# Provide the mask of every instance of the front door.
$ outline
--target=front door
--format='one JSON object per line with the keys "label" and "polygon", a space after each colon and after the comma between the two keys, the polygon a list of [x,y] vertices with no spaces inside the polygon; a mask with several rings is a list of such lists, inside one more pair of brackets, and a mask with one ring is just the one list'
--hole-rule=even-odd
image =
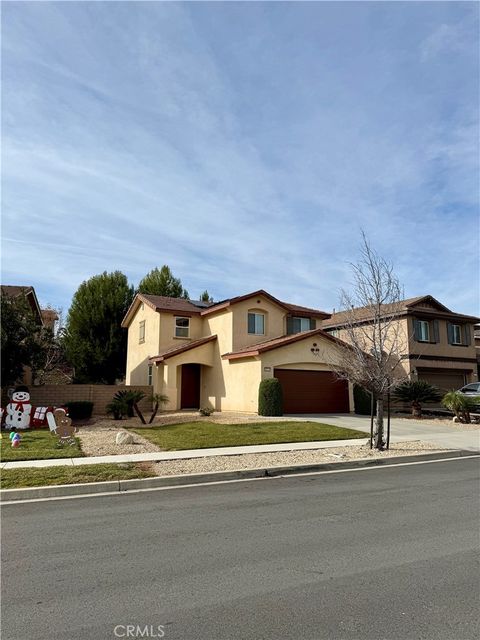
{"label": "front door", "polygon": [[182,364],[181,385],[181,409],[200,409],[200,364]]}

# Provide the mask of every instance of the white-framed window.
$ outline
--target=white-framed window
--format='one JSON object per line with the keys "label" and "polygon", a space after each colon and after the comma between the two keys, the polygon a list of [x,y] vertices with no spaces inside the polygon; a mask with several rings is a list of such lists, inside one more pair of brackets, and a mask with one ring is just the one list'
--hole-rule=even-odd
{"label": "white-framed window", "polygon": [[457,345],[461,345],[462,343],[462,336],[461,325],[457,325],[453,324],[452,326],[451,324],[452,340],[452,344]]}
{"label": "white-framed window", "polygon": [[147,379],[147,383],[150,387],[152,385],[153,379],[153,365],[149,363],[148,368]]}
{"label": "white-framed window", "polygon": [[261,313],[248,312],[248,333],[255,335],[265,335],[265,314]]}
{"label": "white-framed window", "polygon": [[421,320],[419,321],[418,322],[418,340],[424,342],[429,342],[430,340],[430,330],[429,323],[430,322]]}
{"label": "white-framed window", "polygon": [[175,317],[175,337],[185,338],[189,337],[190,318],[186,317]]}
{"label": "white-framed window", "polygon": [[139,324],[139,344],[144,343],[145,341],[145,328],[146,322],[145,320],[141,320]]}

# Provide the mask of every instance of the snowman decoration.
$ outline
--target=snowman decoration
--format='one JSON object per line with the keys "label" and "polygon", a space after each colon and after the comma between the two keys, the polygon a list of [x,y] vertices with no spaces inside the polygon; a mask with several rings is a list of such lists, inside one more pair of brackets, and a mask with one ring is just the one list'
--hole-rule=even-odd
{"label": "snowman decoration", "polygon": [[14,428],[19,429],[28,429],[30,426],[30,418],[32,410],[32,405],[30,401],[30,395],[27,386],[18,386],[13,393],[10,401],[7,405],[6,410],[7,415],[5,421],[6,428],[10,429]]}

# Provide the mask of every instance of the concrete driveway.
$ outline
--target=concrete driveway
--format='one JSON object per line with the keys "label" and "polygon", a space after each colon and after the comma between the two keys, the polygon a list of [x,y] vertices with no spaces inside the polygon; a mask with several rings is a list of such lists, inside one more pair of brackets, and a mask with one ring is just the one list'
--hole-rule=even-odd
{"label": "concrete driveway", "polygon": [[[427,419],[416,420],[394,417],[391,421],[391,436],[398,440],[410,441],[417,440],[434,444],[444,448],[474,451],[480,452],[480,429],[456,424],[451,426]],[[288,416],[302,419],[319,421],[341,427],[356,429],[368,432],[370,431],[370,417],[347,414],[321,414]]]}

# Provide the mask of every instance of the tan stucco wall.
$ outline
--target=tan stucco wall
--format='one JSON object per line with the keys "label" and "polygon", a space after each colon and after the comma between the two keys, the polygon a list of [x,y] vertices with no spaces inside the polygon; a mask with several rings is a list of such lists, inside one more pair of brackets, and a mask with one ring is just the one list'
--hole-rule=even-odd
{"label": "tan stucco wall", "polygon": [[[273,303],[263,296],[254,296],[254,297],[236,304],[232,307],[233,321],[233,351],[271,339],[282,336],[286,333],[286,312],[280,307]],[[248,334],[248,312],[264,313],[265,317],[265,335],[258,335]]]}
{"label": "tan stucco wall", "polygon": [[[287,346],[267,352],[261,355],[262,369],[262,379],[273,377],[275,368],[290,369],[325,371],[330,371],[334,370],[335,366],[341,363],[338,348],[334,343],[327,339],[317,335],[307,339],[299,341]],[[354,410],[353,395],[353,387],[349,382],[349,393],[350,411]],[[318,348],[319,352],[312,353],[311,348]]]}
{"label": "tan stucco wall", "polygon": [[[202,318],[199,316],[191,316],[178,314],[174,314],[162,312],[157,314],[160,318],[160,338],[159,345],[160,349],[164,349],[175,346],[180,346],[187,344],[193,340],[197,340],[204,336]],[[190,330],[188,338],[179,338],[175,337],[175,317],[189,317],[190,321]]]}
{"label": "tan stucco wall", "polygon": [[[148,359],[159,353],[159,337],[160,315],[144,303],[143,309],[139,307],[130,324],[128,330],[127,350],[126,385],[146,385],[148,382]],[[139,323],[145,319],[145,343],[139,343]]]}

